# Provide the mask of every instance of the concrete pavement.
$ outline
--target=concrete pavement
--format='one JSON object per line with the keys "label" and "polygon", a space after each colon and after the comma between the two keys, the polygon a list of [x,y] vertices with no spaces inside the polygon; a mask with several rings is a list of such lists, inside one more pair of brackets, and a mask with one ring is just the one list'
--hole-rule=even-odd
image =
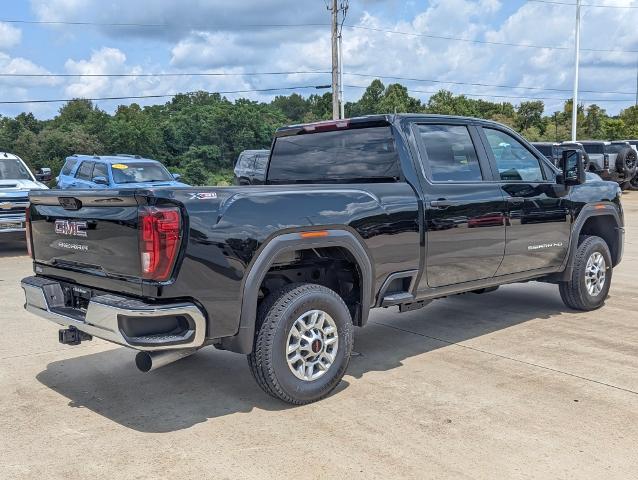
{"label": "concrete pavement", "polygon": [[602,310],[584,314],[566,310],[554,286],[537,283],[507,286],[491,294],[458,296],[436,302],[422,310],[401,314],[393,310],[373,311],[370,326],[356,331],[354,357],[344,381],[334,394],[317,404],[293,408],[264,395],[252,380],[244,357],[210,348],[155,372],[143,375],[133,367],[134,352],[97,340],[73,348],[57,344],[57,327],[25,312],[19,280],[32,272],[21,243],[0,248],[0,465],[0,479],[60,478],[125,479],[168,478],[452,478],[511,479],[632,478],[638,470],[638,298],[638,191],[625,195],[627,237],[624,262],[615,270],[610,298]]}

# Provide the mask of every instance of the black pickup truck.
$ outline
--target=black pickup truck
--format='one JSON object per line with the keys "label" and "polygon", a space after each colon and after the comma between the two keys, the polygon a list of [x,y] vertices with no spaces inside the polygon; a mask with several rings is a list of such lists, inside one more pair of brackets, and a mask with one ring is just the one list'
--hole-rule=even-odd
{"label": "black pickup truck", "polygon": [[69,345],[97,337],[138,350],[136,364],[146,372],[188,355],[207,345],[247,355],[251,373],[264,391],[289,403],[302,404],[321,399],[334,389],[346,371],[353,344],[353,326],[365,327],[371,308],[397,306],[401,312],[421,307],[434,299],[467,292],[485,293],[503,284],[532,280],[557,284],[566,306],[586,311],[600,307],[608,296],[613,268],[622,258],[624,235],[620,190],[616,183],[585,180],[581,151],[564,151],[560,170],[524,139],[503,125],[478,119],[407,114],[377,116],[286,127],[275,133],[264,186],[31,192],[27,231],[36,275],[22,280],[27,310],[64,326],[59,341]]}

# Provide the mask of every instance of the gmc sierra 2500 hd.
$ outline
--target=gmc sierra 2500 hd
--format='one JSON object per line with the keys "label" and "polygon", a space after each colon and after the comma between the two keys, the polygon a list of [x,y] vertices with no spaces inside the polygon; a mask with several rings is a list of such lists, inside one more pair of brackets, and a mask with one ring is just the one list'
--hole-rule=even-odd
{"label": "gmc sierra 2500 hd", "polygon": [[59,341],[72,345],[95,336],[138,350],[136,364],[144,372],[189,355],[206,345],[247,355],[251,373],[264,391],[288,403],[303,404],[321,399],[334,389],[346,371],[353,344],[353,326],[365,326],[371,308],[397,306],[402,311],[422,307],[431,300],[465,292],[485,292],[505,283],[533,280],[556,283],[567,307],[584,310],[598,309],[608,296],[613,268],[622,258],[624,229],[619,185],[601,180],[586,183],[581,151],[565,151],[559,170],[519,135],[499,124],[477,119],[406,114],[376,116],[280,128],[273,142],[264,186],[32,192],[27,233],[36,275],[22,280],[27,310],[64,326]]}

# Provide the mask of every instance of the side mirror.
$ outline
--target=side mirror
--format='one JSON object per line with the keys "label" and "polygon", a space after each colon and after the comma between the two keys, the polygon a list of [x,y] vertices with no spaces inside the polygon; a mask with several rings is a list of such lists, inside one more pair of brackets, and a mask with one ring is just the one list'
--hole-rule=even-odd
{"label": "side mirror", "polygon": [[578,150],[565,150],[562,154],[561,164],[562,176],[561,183],[568,186],[584,184],[586,181],[586,174],[584,168],[584,156],[582,151]]}
{"label": "side mirror", "polygon": [[37,180],[41,182],[48,182],[52,180],[52,172],[50,168],[43,167],[38,170],[35,175],[36,179]]}
{"label": "side mirror", "polygon": [[106,177],[102,176],[98,176],[93,178],[93,183],[100,185],[109,185],[108,179]]}
{"label": "side mirror", "polygon": [[181,174],[177,173],[172,173],[173,178],[177,181],[179,181],[181,178]]}

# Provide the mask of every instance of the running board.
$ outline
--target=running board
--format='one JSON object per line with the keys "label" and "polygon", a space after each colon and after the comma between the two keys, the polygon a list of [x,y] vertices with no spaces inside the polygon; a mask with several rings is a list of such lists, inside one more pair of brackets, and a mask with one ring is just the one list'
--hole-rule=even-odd
{"label": "running board", "polygon": [[385,296],[382,301],[381,306],[383,307],[387,307],[399,305],[407,303],[410,303],[414,301],[414,297],[412,294],[405,292],[401,292],[399,293],[395,293]]}

